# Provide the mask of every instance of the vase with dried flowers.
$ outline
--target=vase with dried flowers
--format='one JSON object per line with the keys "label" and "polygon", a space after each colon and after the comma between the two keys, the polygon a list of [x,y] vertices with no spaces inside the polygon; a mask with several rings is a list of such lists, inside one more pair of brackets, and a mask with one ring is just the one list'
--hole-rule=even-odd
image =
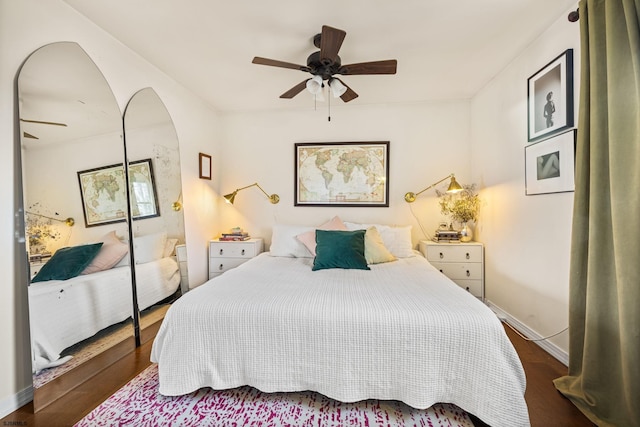
{"label": "vase with dried flowers", "polygon": [[435,190],[440,200],[439,202],[442,214],[461,224],[460,239],[463,242],[472,241],[472,232],[468,223],[477,221],[480,205],[480,200],[475,188],[475,184],[463,185],[463,190],[457,193],[448,193],[437,190]]}
{"label": "vase with dried flowers", "polygon": [[37,254],[48,254],[48,245],[53,242],[58,240],[62,237],[60,232],[53,223],[52,219],[37,213],[26,212],[26,228],[25,232],[28,242],[28,250],[30,255]]}

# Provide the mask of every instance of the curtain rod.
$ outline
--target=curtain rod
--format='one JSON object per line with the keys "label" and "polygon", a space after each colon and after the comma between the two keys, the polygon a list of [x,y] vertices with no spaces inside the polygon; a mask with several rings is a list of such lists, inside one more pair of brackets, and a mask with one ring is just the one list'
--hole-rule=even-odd
{"label": "curtain rod", "polygon": [[579,9],[576,9],[576,10],[569,13],[568,16],[568,20],[571,22],[577,22],[579,19]]}

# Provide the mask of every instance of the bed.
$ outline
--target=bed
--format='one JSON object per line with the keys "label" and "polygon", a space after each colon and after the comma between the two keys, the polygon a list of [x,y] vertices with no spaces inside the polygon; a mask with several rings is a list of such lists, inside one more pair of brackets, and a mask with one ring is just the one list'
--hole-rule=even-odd
{"label": "bed", "polygon": [[498,318],[481,302],[444,276],[415,251],[406,251],[392,262],[369,264],[367,269],[330,268],[314,270],[321,248],[314,258],[307,256],[278,256],[275,228],[271,252],[262,254],[191,291],[182,297],[169,309],[153,344],[151,360],[158,363],[161,394],[171,396],[187,394],[201,388],[225,389],[248,385],[265,392],[315,391],[340,401],[353,402],[368,399],[398,400],[416,408],[427,408],[438,402],[453,403],[493,426],[528,426],[529,422],[524,395],[526,381],[521,363]]}
{"label": "bed", "polygon": [[[132,299],[131,268],[128,262],[120,262],[119,266],[115,265],[103,270],[88,270],[86,274],[80,274],[65,280],[51,280],[37,281],[30,284],[28,292],[29,298],[33,369],[36,374],[45,368],[57,366],[67,361],[69,357],[61,358],[60,354],[63,350],[92,336],[103,329],[132,317]],[[139,310],[143,310],[167,298],[176,292],[180,283],[180,274],[178,264],[174,257],[158,253],[140,259],[146,262],[135,265],[138,304]],[[100,248],[104,253],[115,249],[103,244]]]}

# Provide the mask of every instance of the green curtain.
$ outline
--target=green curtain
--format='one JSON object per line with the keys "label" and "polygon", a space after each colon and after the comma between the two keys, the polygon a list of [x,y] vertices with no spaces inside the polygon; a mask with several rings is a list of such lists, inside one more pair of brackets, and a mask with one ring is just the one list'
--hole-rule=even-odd
{"label": "green curtain", "polygon": [[570,273],[570,315],[569,371],[567,376],[554,380],[556,388],[573,402],[591,421],[601,426],[640,426],[640,18],[640,0],[581,0],[579,4],[581,43],[581,80],[576,161],[576,183],[572,231]]}

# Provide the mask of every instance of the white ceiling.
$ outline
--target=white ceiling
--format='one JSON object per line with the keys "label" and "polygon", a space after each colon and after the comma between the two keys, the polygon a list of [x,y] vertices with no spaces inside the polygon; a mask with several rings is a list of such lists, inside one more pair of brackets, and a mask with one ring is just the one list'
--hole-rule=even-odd
{"label": "white ceiling", "polygon": [[361,96],[349,104],[395,103],[468,98],[475,94],[542,32],[566,12],[577,6],[577,0],[329,0],[319,2],[296,0],[231,1],[213,0],[64,0],[72,7],[177,81],[199,95],[219,111],[239,111],[313,106],[311,95],[304,91],[292,100],[279,99],[279,95],[310,76],[300,71],[251,64],[252,57],[258,56],[305,65],[307,56],[317,50],[311,40],[324,24],[345,30],[347,34],[340,52],[343,64],[389,59],[398,59],[397,75],[369,76],[345,76],[342,80]]}

